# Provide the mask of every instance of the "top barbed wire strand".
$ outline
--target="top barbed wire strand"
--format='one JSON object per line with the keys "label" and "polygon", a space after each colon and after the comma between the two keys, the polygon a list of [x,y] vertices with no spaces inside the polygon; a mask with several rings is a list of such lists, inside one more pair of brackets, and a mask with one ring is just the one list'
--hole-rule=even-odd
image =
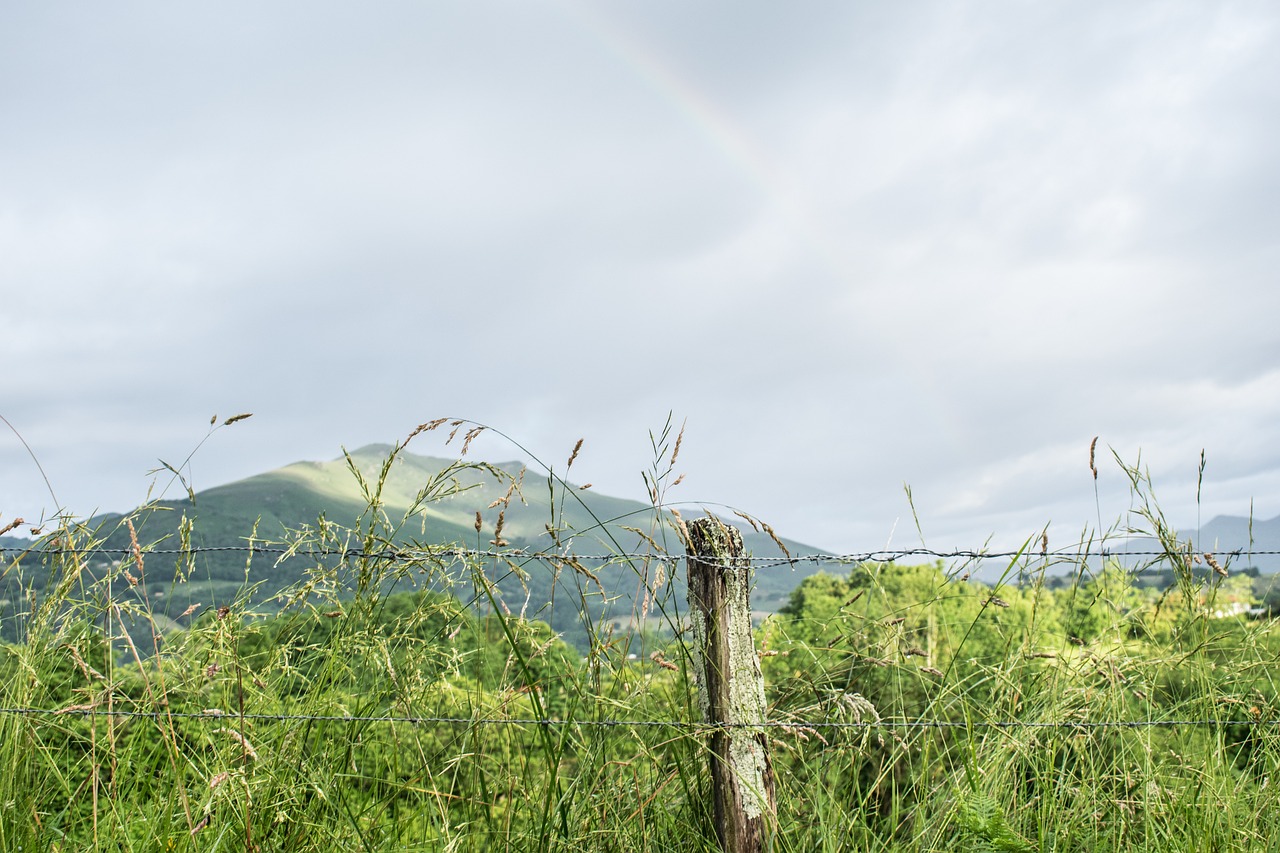
{"label": "top barbed wire strand", "polygon": [[[544,561],[571,560],[601,562],[640,560],[684,560],[688,555],[658,552],[622,552],[610,554],[581,554],[570,552],[459,548],[390,550],[367,552],[360,549],[318,549],[298,550],[276,546],[225,545],[178,548],[142,548],[142,554],[164,556],[227,552],[305,558],[331,557],[406,562],[439,559],[502,559]],[[1159,550],[1138,550],[1100,549],[1038,551],[1016,550],[994,551],[966,549],[944,551],[922,548],[914,548],[841,554],[821,553],[791,556],[742,556],[734,565],[739,567],[744,559],[754,568],[775,568],[805,563],[890,563],[909,558],[928,557],[939,559],[991,560],[999,559],[1065,560],[1143,557],[1199,557],[1199,552]],[[0,547],[0,554],[40,557],[49,556],[128,556],[134,553],[132,548],[42,548],[33,546],[28,548]],[[1229,559],[1280,555],[1280,551],[1233,549],[1228,551],[1208,552],[1217,558]]]}

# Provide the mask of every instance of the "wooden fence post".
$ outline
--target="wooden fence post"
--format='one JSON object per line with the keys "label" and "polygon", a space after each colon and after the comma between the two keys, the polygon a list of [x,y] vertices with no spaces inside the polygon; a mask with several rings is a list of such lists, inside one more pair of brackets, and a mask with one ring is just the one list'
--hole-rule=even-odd
{"label": "wooden fence post", "polygon": [[713,517],[689,522],[688,593],[693,634],[692,659],[704,721],[712,725],[710,761],[713,788],[715,829],[722,849],[728,853],[759,853],[769,848],[776,821],[775,787],[765,731],[759,727],[765,720],[766,707],[762,672],[753,640],[749,599],[751,572],[739,531]]}

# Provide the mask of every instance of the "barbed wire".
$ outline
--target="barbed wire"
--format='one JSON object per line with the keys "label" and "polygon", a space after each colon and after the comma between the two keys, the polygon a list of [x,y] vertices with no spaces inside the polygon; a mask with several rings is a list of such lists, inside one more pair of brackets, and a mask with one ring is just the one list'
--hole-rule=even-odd
{"label": "barbed wire", "polygon": [[[141,549],[141,554],[163,556],[191,556],[208,553],[225,553],[317,559],[335,557],[345,560],[367,560],[401,562],[447,559],[498,559],[544,561],[585,561],[605,563],[638,560],[684,560],[690,555],[656,551],[583,554],[565,550],[555,551],[519,549],[429,548],[387,549],[375,551],[360,549],[300,549],[271,545],[223,545]],[[815,553],[790,556],[769,556],[745,555],[724,566],[737,567],[745,563],[754,568],[775,568],[800,564],[824,564],[891,563],[910,558],[985,560],[1004,559],[1055,560],[1104,559],[1146,557],[1191,557],[1198,560],[1201,552],[1160,550],[1082,549],[1058,549],[1050,551],[958,549],[945,551],[926,548],[884,549],[854,553]],[[130,548],[85,547],[81,548],[0,547],[0,553],[39,556],[130,556],[135,552]],[[1262,556],[1280,556],[1280,550],[1237,549],[1203,552],[1219,558],[1232,560]]]}
{"label": "barbed wire", "polygon": [[0,707],[0,716],[63,717],[68,716],[160,720],[184,719],[208,721],[366,723],[383,723],[425,725],[534,726],[608,728],[668,728],[707,733],[724,730],[828,730],[851,729],[863,730],[958,729],[1069,729],[1074,730],[1240,726],[1249,727],[1280,727],[1280,718],[1225,719],[1117,720],[1088,721],[1078,720],[1044,721],[997,720],[993,721],[955,721],[916,719],[890,719],[847,721],[815,720],[767,720],[757,723],[714,723],[671,720],[576,719],[393,715],[352,715],[236,713],[213,709],[196,712],[118,710],[72,706],[59,709],[19,707]]}

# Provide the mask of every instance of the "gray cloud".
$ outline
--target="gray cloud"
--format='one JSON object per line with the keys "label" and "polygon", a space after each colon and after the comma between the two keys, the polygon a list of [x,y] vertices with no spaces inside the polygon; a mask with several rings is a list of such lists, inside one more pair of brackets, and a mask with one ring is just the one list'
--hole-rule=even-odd
{"label": "gray cloud", "polygon": [[[1192,520],[1199,449],[1210,459],[1203,511],[1280,514],[1280,463],[1268,434],[1277,414],[1276,186],[1277,28],[1273,11],[1251,3],[805,5],[558,3],[386,4],[375,12],[329,3],[224,6],[202,10],[132,4],[71,12],[57,5],[0,11],[0,106],[14,132],[0,136],[0,278],[5,296],[0,356],[10,369],[2,410],[36,448],[65,504],[80,513],[141,501],[157,458],[178,462],[204,437],[209,416],[251,409],[258,417],[212,437],[192,462],[198,487],[407,433],[417,422],[447,414],[484,420],[554,460],[586,434],[581,471],[601,489],[639,497],[648,437],[670,410],[687,419],[688,497],[736,504],[819,546],[856,551],[915,536],[902,485],[910,481],[926,535],[968,547],[989,535],[1016,540],[1052,521],[1055,539],[1125,511],[1124,483],[1112,466],[1095,499],[1086,453],[1093,434],[1131,461],[1141,452],[1179,524]],[[0,439],[0,513],[35,515],[50,502],[19,442]],[[499,458],[519,453],[496,439],[476,449]]]}

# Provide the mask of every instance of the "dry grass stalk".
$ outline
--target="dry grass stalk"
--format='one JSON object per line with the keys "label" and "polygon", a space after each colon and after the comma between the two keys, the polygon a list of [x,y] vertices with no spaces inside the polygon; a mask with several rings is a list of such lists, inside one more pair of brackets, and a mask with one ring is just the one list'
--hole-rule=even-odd
{"label": "dry grass stalk", "polygon": [[1211,567],[1214,572],[1222,577],[1227,577],[1228,573],[1226,569],[1220,565],[1213,554],[1208,552],[1204,553],[1204,561]]}
{"label": "dry grass stalk", "polygon": [[575,444],[567,463],[566,469],[567,471],[571,467],[584,443],[584,438],[579,438]]}
{"label": "dry grass stalk", "polygon": [[575,558],[568,558],[565,562],[576,572],[588,578],[594,582],[600,590],[604,595],[604,589],[597,575],[589,570]]}
{"label": "dry grass stalk", "polygon": [[678,511],[679,510],[671,509],[669,511],[673,519],[676,530],[683,546],[688,550],[691,548],[691,540],[688,528],[685,522]]}
{"label": "dry grass stalk", "polygon": [[650,654],[650,660],[665,670],[674,671],[679,671],[679,667],[675,664],[665,658],[665,653],[661,650],[657,650]]}
{"label": "dry grass stalk", "polygon": [[651,549],[661,552],[663,549],[648,533],[641,529],[633,526],[621,525],[621,529],[628,531],[637,535],[648,544]]}
{"label": "dry grass stalk", "polygon": [[755,532],[759,533],[760,529],[755,519],[747,514],[737,510],[732,510],[733,514],[747,522]]}
{"label": "dry grass stalk", "polygon": [[91,712],[101,705],[105,697],[93,701],[93,702],[68,706],[55,711],[54,715],[75,714],[85,714]]}
{"label": "dry grass stalk", "polygon": [[241,746],[244,753],[247,757],[256,760],[258,759],[258,755],[255,749],[243,734],[231,728],[221,727],[223,728],[214,729],[212,733],[224,733]]}
{"label": "dry grass stalk", "polygon": [[759,523],[764,531],[789,560],[792,556],[790,551],[778,536],[770,525],[762,520]]}
{"label": "dry grass stalk", "polygon": [[495,524],[494,538],[490,540],[490,544],[499,547],[509,544],[501,535],[505,522],[505,509],[500,510],[496,525]]}
{"label": "dry grass stalk", "polygon": [[447,418],[439,418],[418,425],[406,438],[402,446],[408,444],[413,438],[422,433],[434,430],[441,425],[446,422]]}
{"label": "dry grass stalk", "polygon": [[1099,437],[1095,436],[1090,444],[1089,459],[1089,464],[1094,480],[1096,481],[1098,477],[1098,471],[1095,462],[1095,457],[1096,447]]}
{"label": "dry grass stalk", "polygon": [[23,518],[19,517],[4,527],[0,529],[0,535],[6,534],[25,523]]}
{"label": "dry grass stalk", "polygon": [[592,483],[587,483],[580,486],[579,491],[591,489],[593,485]]}
{"label": "dry grass stalk", "polygon": [[86,663],[75,646],[71,645],[66,646],[74,661],[86,679],[91,679],[101,681],[105,680],[104,676]]}
{"label": "dry grass stalk", "polygon": [[992,595],[987,599],[982,602],[984,607],[989,605],[1003,608],[1007,608],[1011,605],[1006,601],[996,596]]}
{"label": "dry grass stalk", "polygon": [[189,606],[180,614],[179,618],[184,618],[189,616],[201,607],[201,603],[197,602]]}
{"label": "dry grass stalk", "polygon": [[[140,574],[144,574],[144,566],[142,554],[137,534],[131,518],[125,519],[130,538],[130,547]],[[136,585],[137,581],[132,579],[126,571],[126,577],[130,577],[131,585]]]}
{"label": "dry grass stalk", "polygon": [[682,422],[681,428],[678,434],[670,460],[669,465],[670,467],[674,467],[678,457],[681,448],[686,422]]}
{"label": "dry grass stalk", "polygon": [[247,419],[253,416],[253,413],[241,413],[228,418],[223,422],[223,426],[227,426]]}
{"label": "dry grass stalk", "polygon": [[473,440],[487,428],[483,426],[476,426],[466,432],[460,452],[460,456],[464,456],[468,453],[469,446]]}
{"label": "dry grass stalk", "polygon": [[481,514],[478,510],[475,515],[474,529],[478,535],[481,531],[483,523]]}

